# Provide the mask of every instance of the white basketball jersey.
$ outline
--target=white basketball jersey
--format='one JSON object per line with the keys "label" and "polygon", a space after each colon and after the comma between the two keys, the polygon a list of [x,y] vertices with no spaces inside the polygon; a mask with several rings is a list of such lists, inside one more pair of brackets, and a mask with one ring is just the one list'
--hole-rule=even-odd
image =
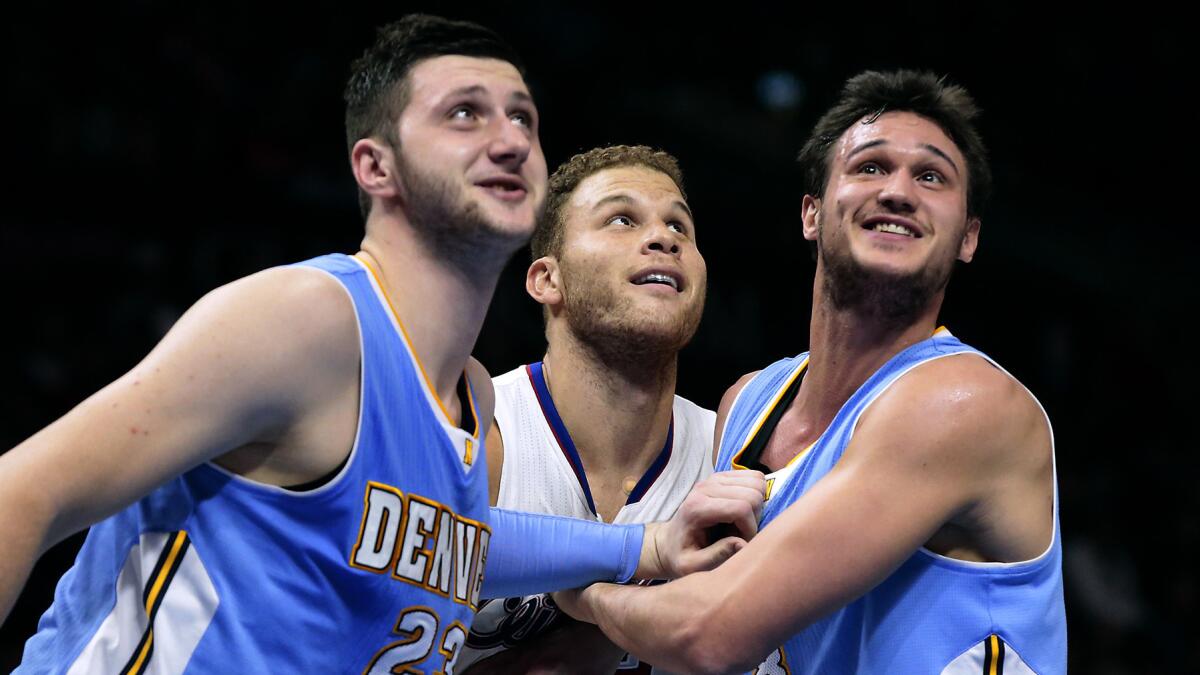
{"label": "white basketball jersey", "polygon": [[[545,388],[539,363],[521,367],[495,378],[495,419],[504,440],[504,461],[497,506],[506,509],[598,520],[579,456]],[[622,524],[651,522],[670,519],[694,484],[712,473],[712,442],[716,414],[676,395],[674,402],[670,444],[666,446],[641,478],[613,522]]]}
{"label": "white basketball jersey", "polygon": [[[504,457],[497,506],[506,509],[599,520],[579,455],[548,393],[540,362],[518,368],[493,379],[495,394],[495,421],[503,437]],[[674,396],[672,425],[663,449],[632,490],[625,506],[617,513],[614,523],[640,523],[669,520],[695,484],[712,473],[712,443],[716,415],[681,397]],[[478,613],[459,663],[460,668],[510,647],[541,632],[555,620],[558,611],[543,598],[534,596],[488,602]],[[635,669],[650,671],[627,656],[620,670]]]}

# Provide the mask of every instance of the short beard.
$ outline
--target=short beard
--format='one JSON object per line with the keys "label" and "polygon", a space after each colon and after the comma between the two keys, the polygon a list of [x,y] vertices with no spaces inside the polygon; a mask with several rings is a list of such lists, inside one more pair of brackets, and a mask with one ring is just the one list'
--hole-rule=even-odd
{"label": "short beard", "polygon": [[449,181],[433,174],[424,172],[406,158],[399,148],[394,146],[399,178],[403,187],[405,215],[430,254],[460,270],[467,278],[478,278],[483,273],[499,272],[513,253],[526,243],[530,232],[514,233],[498,227],[484,217],[478,202],[470,200],[463,194],[455,194]]}
{"label": "short beard", "polygon": [[662,326],[652,321],[641,321],[635,316],[631,301],[614,293],[586,273],[569,273],[571,264],[560,259],[565,292],[563,311],[568,328],[580,343],[593,354],[598,361],[607,367],[621,372],[630,379],[652,376],[668,364],[673,363],[681,349],[688,344],[696,332],[702,316],[704,300],[703,291],[694,309],[673,325]]}
{"label": "short beard", "polygon": [[931,265],[912,273],[897,273],[868,269],[855,260],[846,246],[838,253],[823,244],[824,228],[819,226],[819,255],[823,262],[823,294],[836,310],[850,311],[881,323],[886,327],[899,329],[910,325],[924,313],[937,294],[946,288],[953,270],[953,262],[939,266]]}

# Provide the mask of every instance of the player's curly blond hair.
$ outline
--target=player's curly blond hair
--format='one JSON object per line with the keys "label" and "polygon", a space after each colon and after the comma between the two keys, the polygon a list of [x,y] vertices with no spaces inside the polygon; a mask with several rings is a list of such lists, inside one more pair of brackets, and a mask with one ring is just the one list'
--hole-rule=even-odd
{"label": "player's curly blond hair", "polygon": [[563,208],[581,182],[590,176],[607,169],[630,166],[642,166],[662,173],[672,179],[686,201],[682,174],[677,159],[666,152],[646,146],[615,145],[597,148],[575,155],[559,166],[549,179],[548,192],[543,213],[532,236],[531,247],[533,261],[545,256],[560,257],[563,244]]}

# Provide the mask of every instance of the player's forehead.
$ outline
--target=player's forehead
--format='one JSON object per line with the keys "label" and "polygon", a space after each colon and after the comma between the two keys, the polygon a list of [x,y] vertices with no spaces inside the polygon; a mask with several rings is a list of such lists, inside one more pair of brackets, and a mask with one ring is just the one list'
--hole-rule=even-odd
{"label": "player's forehead", "polygon": [[409,71],[408,78],[410,105],[427,106],[437,105],[442,100],[457,93],[467,92],[495,97],[501,100],[518,99],[532,100],[527,86],[515,65],[500,59],[475,57],[459,55],[443,55],[425,59],[415,64]]}
{"label": "player's forehead", "polygon": [[607,168],[590,175],[579,183],[568,202],[568,208],[579,214],[592,213],[607,207],[623,204],[652,208],[677,208],[687,211],[686,201],[672,178],[663,172],[642,165],[631,165]]}
{"label": "player's forehead", "polygon": [[926,117],[907,111],[885,112],[872,122],[864,124],[860,121],[853,124],[844,132],[835,147],[832,159],[834,163],[852,161],[856,157],[868,152],[891,152],[914,156],[928,156],[945,160],[952,163],[960,170],[965,169],[965,160],[959,148],[937,123]]}

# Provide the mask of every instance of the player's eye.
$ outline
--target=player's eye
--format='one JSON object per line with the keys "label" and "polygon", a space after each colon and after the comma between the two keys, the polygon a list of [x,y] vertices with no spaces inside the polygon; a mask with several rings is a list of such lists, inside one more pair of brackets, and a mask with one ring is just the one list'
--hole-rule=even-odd
{"label": "player's eye", "polygon": [[519,126],[530,128],[534,126],[534,118],[533,114],[527,111],[520,111],[510,115],[510,119]]}
{"label": "player's eye", "polygon": [[634,221],[626,215],[617,215],[610,218],[606,221],[606,224],[613,225],[620,225],[630,227],[634,226]]}
{"label": "player's eye", "polygon": [[867,162],[861,165],[860,165],[857,172],[861,174],[872,175],[878,175],[883,173],[882,168],[877,164],[873,162]]}
{"label": "player's eye", "polygon": [[687,234],[687,227],[682,222],[676,221],[672,221],[667,224],[669,228],[681,234]]}
{"label": "player's eye", "polygon": [[473,107],[466,105],[459,105],[452,109],[449,114],[449,118],[453,120],[472,120],[476,116]]}
{"label": "player's eye", "polygon": [[939,183],[945,183],[945,178],[939,171],[929,170],[922,173],[918,176],[918,180],[922,182]]}

